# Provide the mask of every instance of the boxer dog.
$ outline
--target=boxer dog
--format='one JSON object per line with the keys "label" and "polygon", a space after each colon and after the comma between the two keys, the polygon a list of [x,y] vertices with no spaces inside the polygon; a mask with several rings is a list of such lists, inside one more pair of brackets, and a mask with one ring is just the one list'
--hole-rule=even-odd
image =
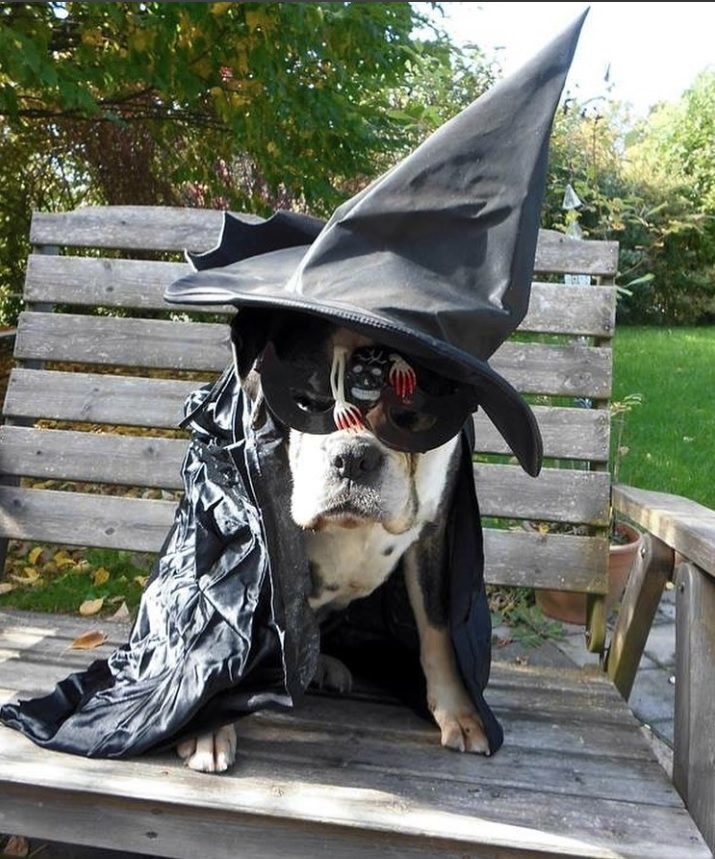
{"label": "boxer dog", "polygon": [[[309,603],[321,624],[354,601],[368,596],[401,566],[419,638],[420,663],[426,683],[427,706],[440,731],[442,745],[455,750],[486,754],[490,752],[481,721],[458,673],[448,628],[449,586],[445,579],[444,540],[447,512],[459,461],[460,431],[473,410],[468,390],[413,363],[408,358],[357,333],[317,319],[301,318],[299,322],[282,324],[248,373],[240,375],[257,417],[266,406],[285,429],[292,482],[291,517],[303,531],[311,576]],[[235,762],[236,734],[233,724],[180,743],[176,749],[189,768],[209,772],[223,772]],[[321,654],[314,684],[343,692],[350,691],[351,674],[341,661]]]}

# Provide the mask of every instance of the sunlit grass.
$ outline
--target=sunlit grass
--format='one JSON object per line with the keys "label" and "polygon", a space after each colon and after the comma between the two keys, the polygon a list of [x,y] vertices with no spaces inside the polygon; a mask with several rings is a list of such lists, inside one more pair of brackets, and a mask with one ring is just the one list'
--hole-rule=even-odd
{"label": "sunlit grass", "polygon": [[629,449],[621,462],[620,481],[636,486],[685,496],[715,509],[715,327],[683,328],[645,328],[620,326],[614,340],[614,400],[620,400],[629,394],[642,393],[642,404],[628,413],[623,442]]}

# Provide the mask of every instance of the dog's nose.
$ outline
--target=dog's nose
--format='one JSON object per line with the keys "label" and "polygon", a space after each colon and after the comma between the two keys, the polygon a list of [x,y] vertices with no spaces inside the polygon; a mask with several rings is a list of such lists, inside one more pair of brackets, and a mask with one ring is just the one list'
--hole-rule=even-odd
{"label": "dog's nose", "polygon": [[377,470],[381,465],[383,458],[382,452],[374,445],[367,443],[358,443],[353,442],[339,446],[331,452],[330,463],[334,471],[339,477],[349,479],[359,479]]}

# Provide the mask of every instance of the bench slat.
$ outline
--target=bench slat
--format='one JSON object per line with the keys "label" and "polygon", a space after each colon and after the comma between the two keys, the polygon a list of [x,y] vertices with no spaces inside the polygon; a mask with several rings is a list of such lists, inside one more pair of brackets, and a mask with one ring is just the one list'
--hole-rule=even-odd
{"label": "bench slat", "polygon": [[9,379],[4,409],[6,417],[16,419],[44,419],[144,427],[176,428],[182,419],[184,402],[190,393],[203,385],[195,380],[181,380],[94,374],[75,372],[35,370],[18,367],[13,369]]}
{"label": "bench slat", "polygon": [[[34,212],[29,239],[34,246],[55,246],[177,251],[205,251],[217,245],[223,220],[223,211],[165,207],[104,206],[100,207],[83,207],[74,211],[57,213]],[[556,231],[541,230],[538,237],[535,271],[614,276],[617,272],[618,243],[609,241],[578,241]],[[243,220],[256,223],[265,219],[244,213],[232,213]]]}
{"label": "bench slat", "polygon": [[[203,252],[217,245],[223,221],[223,212],[215,210],[145,206],[103,206],[99,207],[84,207],[68,212],[53,213],[34,212],[30,233],[30,243],[35,246],[63,246],[133,250],[182,251],[186,249],[196,252]],[[247,214],[236,214],[244,221],[257,223],[263,221],[260,217]]]}
{"label": "bench slat", "polygon": [[536,479],[526,475],[518,466],[478,464],[473,467],[482,516],[520,518],[561,522],[588,523],[595,526],[606,526],[609,520],[610,476],[607,472],[592,472],[573,469],[544,468]]}
{"label": "bench slat", "polygon": [[[543,440],[545,458],[561,458],[595,462],[607,462],[609,453],[609,413],[600,409],[533,406],[532,410],[539,425]],[[489,419],[480,411],[474,415],[475,435],[475,451],[479,453],[491,453],[510,454],[511,451],[501,435]]]}
{"label": "bench slat", "polygon": [[[181,488],[180,469],[186,450],[186,442],[182,439],[152,438],[110,434],[5,426],[0,429],[0,471],[10,475],[24,475],[43,479],[118,484],[141,487]],[[482,515],[582,523],[604,526],[608,520],[608,474],[562,469],[544,469],[537,480],[525,475],[519,467],[483,464],[474,467]],[[67,498],[65,504],[74,503],[74,498]]]}
{"label": "bench slat", "polygon": [[529,306],[525,317],[519,327],[520,331],[557,334],[566,334],[604,338],[612,338],[615,328],[615,288],[610,286],[598,286],[578,287],[559,284],[533,282]]}
{"label": "bench slat", "polygon": [[169,489],[183,489],[180,468],[188,446],[186,440],[138,436],[99,434],[84,432],[4,426],[0,428],[0,472],[7,474],[49,479]]}
{"label": "bench slat", "polygon": [[232,308],[169,304],[164,299],[164,291],[173,281],[190,273],[192,267],[187,263],[148,260],[116,259],[95,257],[56,256],[33,254],[29,257],[25,287],[25,298],[28,303],[39,303],[94,307],[127,308],[149,311],[179,312],[183,311],[221,313],[234,312]]}
{"label": "bench slat", "polygon": [[[78,306],[119,307],[145,310],[230,312],[228,307],[194,307],[169,304],[163,298],[165,290],[173,281],[189,273],[191,269],[187,263],[67,256],[51,256],[34,254],[29,257],[24,296],[29,303],[68,304]],[[615,301],[612,287],[577,287],[535,282],[532,287],[529,309],[520,330],[548,333],[564,333],[605,338],[611,337],[614,329]]]}
{"label": "bench slat", "polygon": [[[9,379],[4,409],[5,417],[16,419],[48,419],[113,425],[176,428],[183,417],[185,398],[204,383],[193,380],[177,380],[72,372],[35,370],[18,367],[13,369]],[[555,408],[535,406],[534,411],[543,436],[545,456],[550,457],[605,462],[608,457],[608,433],[609,417],[606,411],[582,408]],[[508,454],[509,450],[502,437],[486,416],[479,412],[475,415],[476,451]]]}
{"label": "bench slat", "polygon": [[42,491],[10,486],[0,486],[0,532],[11,539],[27,540],[43,543],[121,549],[143,552],[157,552],[162,546],[173,520],[177,502],[169,501],[64,492],[49,490]]}
{"label": "bench slat", "polygon": [[[240,754],[238,768],[216,779],[188,770],[171,754],[112,762],[42,751],[15,732],[0,727],[0,778],[3,783],[3,811],[14,824],[13,832],[103,846],[120,846],[126,850],[190,858],[209,837],[215,857],[235,856],[236,842],[252,854],[275,859],[281,854],[299,857],[380,857],[389,851],[408,856],[479,857],[555,856],[597,859],[658,859],[663,855],[702,859],[709,855],[663,770],[652,757],[637,720],[601,676],[572,669],[560,671],[499,661],[497,650],[487,694],[503,723],[508,742],[494,759],[449,754],[439,747],[434,726],[398,704],[310,694],[292,711],[264,711],[238,722]],[[13,661],[33,667],[21,693],[47,691],[64,672],[61,654],[76,667],[84,654],[85,664],[112,651],[106,645],[99,654],[67,651],[67,643],[90,626],[80,619],[31,617],[26,623],[4,615],[0,648],[16,648]],[[0,663],[0,686],[16,683],[25,675]],[[101,834],[89,821],[101,814]]]}
{"label": "bench slat", "polygon": [[519,531],[504,531],[485,527],[484,533],[485,555],[485,579],[488,584],[521,587],[533,587],[582,592],[604,593],[607,581],[607,552],[608,540],[604,537],[582,537],[566,534],[551,533],[543,535],[535,532]]}
{"label": "bench slat", "polygon": [[[218,323],[182,322],[25,311],[20,315],[15,350],[17,359],[155,368],[166,368],[222,371],[230,360],[229,333],[226,325]],[[575,344],[566,348],[540,343],[505,343],[495,354],[491,365],[522,392],[602,399],[609,397],[611,384],[610,349]]]}
{"label": "bench slat", "polygon": [[[82,545],[154,553],[160,551],[173,520],[176,502],[123,497],[0,486],[0,529],[8,538],[63,545]],[[555,534],[542,535],[526,532],[512,532],[485,529],[485,549],[488,560],[485,576],[489,583],[569,589],[584,592],[602,590],[605,579],[604,539]]]}
{"label": "bench slat", "polygon": [[221,372],[231,359],[228,326],[218,323],[196,323],[51,313],[24,312],[20,315],[14,355],[21,360],[37,360],[148,368],[172,368],[176,371],[193,370]]}
{"label": "bench slat", "polygon": [[583,241],[575,239],[553,230],[540,230],[537,245],[534,270],[537,272],[552,273],[587,274],[612,278],[618,273],[618,242],[594,240]]}

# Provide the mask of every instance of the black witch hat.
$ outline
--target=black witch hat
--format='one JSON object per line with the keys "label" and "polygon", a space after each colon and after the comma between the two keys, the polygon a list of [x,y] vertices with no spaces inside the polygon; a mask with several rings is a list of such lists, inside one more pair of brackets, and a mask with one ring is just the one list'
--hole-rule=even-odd
{"label": "black witch hat", "polygon": [[227,217],[220,245],[209,253],[190,257],[198,270],[169,286],[165,299],[174,303],[233,304],[244,314],[249,308],[304,312],[356,330],[384,345],[410,355],[437,373],[473,388],[475,407],[481,406],[504,437],[526,471],[536,476],[542,460],[541,438],[534,416],[517,391],[488,364],[489,358],[519,324],[527,311],[547,168],[548,147],[553,119],[587,11],[516,73],[501,81],[433,134],[409,156],[338,208],[326,224],[281,213],[256,226]]}

